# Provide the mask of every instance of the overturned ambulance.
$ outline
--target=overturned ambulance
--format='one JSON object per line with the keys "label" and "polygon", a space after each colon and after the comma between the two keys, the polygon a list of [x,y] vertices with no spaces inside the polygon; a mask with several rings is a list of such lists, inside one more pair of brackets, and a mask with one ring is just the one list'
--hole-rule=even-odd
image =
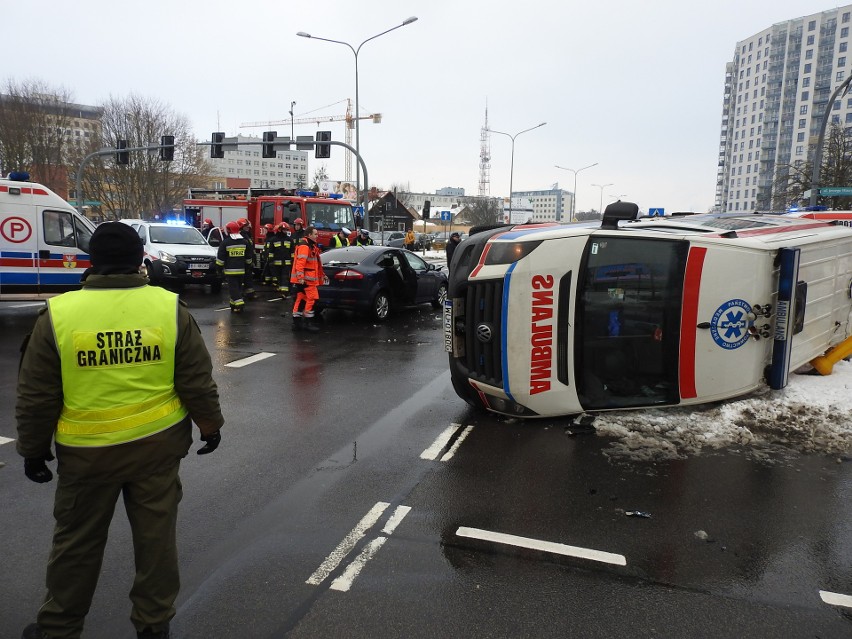
{"label": "overturned ambulance", "polygon": [[789,372],[825,354],[833,346],[846,356],[852,348],[850,317],[852,310],[852,227],[817,220],[761,214],[715,214],[637,219],[638,206],[620,201],[607,207],[602,224],[507,226],[474,234],[456,249],[451,266],[450,289],[444,309],[445,342],[455,391],[469,403],[495,412],[522,417],[543,417],[604,410],[696,404],[744,395],[766,383],[775,390],[785,387]]}

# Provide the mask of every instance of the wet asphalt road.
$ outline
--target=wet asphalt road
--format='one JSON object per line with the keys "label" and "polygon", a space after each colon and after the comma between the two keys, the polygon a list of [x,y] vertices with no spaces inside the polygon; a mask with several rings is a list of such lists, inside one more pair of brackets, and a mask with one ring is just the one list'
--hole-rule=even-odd
{"label": "wet asphalt road", "polygon": [[[472,411],[452,392],[443,351],[440,313],[427,306],[403,311],[383,326],[342,313],[329,314],[318,335],[292,334],[284,303],[264,294],[241,316],[231,316],[220,297],[192,290],[184,294],[210,346],[227,422],[221,448],[210,456],[189,455],[182,465],[184,496],[178,525],[183,586],[172,633],[179,638],[372,637],[852,637],[852,608],[824,603],[819,591],[852,596],[852,464],[839,457],[779,452],[773,460],[758,460],[740,450],[719,451],[669,463],[635,462],[606,455],[609,440],[571,427],[568,421],[512,422]],[[0,303],[0,404],[0,504],[0,638],[14,638],[33,619],[43,593],[43,572],[50,541],[53,486],[26,481],[11,439],[15,437],[13,407],[18,345],[35,318],[36,306]],[[129,527],[119,505],[106,552],[103,573],[83,637],[109,639],[133,636],[128,595],[133,573]],[[542,550],[468,537],[465,528],[599,551],[592,560]],[[238,368],[225,365],[259,353],[273,356]],[[648,512],[650,518],[627,516],[634,511]],[[597,561],[620,556],[623,564]]]}

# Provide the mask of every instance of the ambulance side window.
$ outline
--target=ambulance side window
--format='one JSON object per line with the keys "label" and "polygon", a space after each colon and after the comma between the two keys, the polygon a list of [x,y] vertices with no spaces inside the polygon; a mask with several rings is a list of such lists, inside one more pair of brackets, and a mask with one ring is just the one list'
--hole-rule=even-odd
{"label": "ambulance side window", "polygon": [[93,232],[78,219],[75,219],[75,224],[77,235],[77,246],[87,254],[89,251],[89,245],[92,233]]}
{"label": "ambulance side window", "polygon": [[46,244],[68,247],[76,247],[77,243],[75,233],[73,216],[69,212],[51,211],[43,211],[43,230],[44,240]]}

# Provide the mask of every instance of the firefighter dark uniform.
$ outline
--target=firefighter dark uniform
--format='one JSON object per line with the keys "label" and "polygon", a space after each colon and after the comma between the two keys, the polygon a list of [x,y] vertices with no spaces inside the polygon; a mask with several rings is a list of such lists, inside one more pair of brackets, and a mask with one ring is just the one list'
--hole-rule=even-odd
{"label": "firefighter dark uniform", "polygon": [[278,279],[280,268],[275,268],[274,259],[273,260],[276,242],[279,242],[279,237],[275,227],[271,224],[265,225],[266,232],[263,252],[262,255],[262,262],[263,284],[278,287]]}
{"label": "firefighter dark uniform", "polygon": [[277,233],[278,239],[273,248],[273,268],[277,269],[278,287],[278,292],[282,294],[285,298],[290,296],[290,280],[292,267],[293,251],[293,246],[290,234],[290,228],[287,223],[283,222],[277,226]]}
{"label": "firefighter dark uniform", "polygon": [[245,239],[240,233],[236,222],[229,222],[226,226],[227,233],[218,249],[216,264],[222,269],[228,286],[230,307],[233,312],[240,312],[244,309],[243,289],[245,284],[246,272],[251,270],[253,262],[251,253],[248,248],[248,244]]}
{"label": "firefighter dark uniform", "polygon": [[295,252],[295,248],[306,233],[303,220],[301,218],[297,218],[297,219],[293,221],[293,231],[291,235],[291,240]]}
{"label": "firefighter dark uniform", "polygon": [[239,226],[239,232],[243,237],[247,245],[247,254],[250,258],[250,263],[244,274],[243,295],[245,300],[250,300],[255,298],[256,292],[253,286],[255,248],[252,229],[251,225],[247,218],[241,218],[236,221]]}
{"label": "firefighter dark uniform", "polygon": [[176,534],[177,510],[181,495],[179,464],[192,445],[192,421],[197,424],[207,445],[200,452],[212,452],[218,445],[223,422],[210,357],[195,321],[175,294],[149,285],[146,277],[137,272],[142,260],[141,242],[129,226],[117,222],[100,224],[89,242],[92,267],[84,277],[83,288],[51,299],[38,318],[22,358],[18,382],[16,413],[18,435],[17,450],[25,459],[26,477],[40,483],[50,481],[51,439],[55,442],[59,476],[54,508],[56,523],[46,579],[47,593],[36,622],[24,630],[26,639],[79,639],[99,577],[105,544],[117,499],[122,495],[132,532],[136,570],[131,596],[131,620],[140,638],[167,637],[179,586]]}
{"label": "firefighter dark uniform", "polygon": [[318,231],[313,227],[307,227],[305,236],[295,248],[291,281],[297,294],[293,308],[293,330],[307,330],[313,332],[320,330],[313,322],[314,313],[313,308],[316,301],[319,297],[318,286],[323,283],[324,275],[320,257],[321,251],[317,243]]}

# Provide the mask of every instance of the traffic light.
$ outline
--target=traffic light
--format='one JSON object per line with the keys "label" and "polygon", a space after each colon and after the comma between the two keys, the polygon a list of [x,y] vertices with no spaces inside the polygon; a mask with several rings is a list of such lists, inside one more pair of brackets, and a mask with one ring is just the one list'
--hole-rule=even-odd
{"label": "traffic light", "polygon": [[276,152],[273,144],[276,140],[277,132],[273,131],[263,133],[262,158],[276,158]]}
{"label": "traffic light", "polygon": [[172,161],[174,158],[174,144],[175,138],[171,135],[163,135],[160,142],[159,157],[161,161]]}
{"label": "traffic light", "polygon": [[224,158],[224,153],[223,144],[225,136],[224,132],[214,132],[212,135],[210,157],[220,159]]}
{"label": "traffic light", "polygon": [[422,215],[423,219],[429,219],[430,217],[430,208],[431,204],[430,200],[425,200],[424,202],[423,209],[423,213]]}
{"label": "traffic light", "polygon": [[[331,145],[327,144],[317,144],[315,148],[315,158],[321,159],[326,158],[330,158]],[[331,140],[331,131],[318,131],[316,134],[316,142],[327,142]]]}
{"label": "traffic light", "polygon": [[128,140],[117,140],[117,144],[116,148],[118,151],[115,155],[116,163],[119,165],[129,165],[129,152],[121,150],[128,148]]}

